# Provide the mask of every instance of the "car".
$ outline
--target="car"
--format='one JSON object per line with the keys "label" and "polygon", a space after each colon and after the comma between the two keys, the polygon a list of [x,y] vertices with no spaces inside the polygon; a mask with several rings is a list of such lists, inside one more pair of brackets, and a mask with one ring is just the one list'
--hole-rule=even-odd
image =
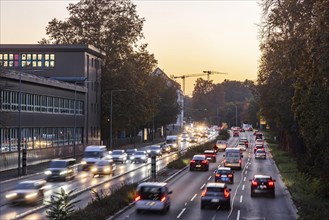
{"label": "car", "polygon": [[137,195],[135,199],[136,214],[137,213],[139,213],[144,210],[147,211],[161,211],[163,214],[169,211],[171,202],[170,195],[172,192],[169,188],[167,183],[163,182],[143,182],[145,183],[140,183],[137,187]]}
{"label": "car", "polygon": [[264,145],[262,144],[264,144],[264,140],[262,139],[258,139],[255,141],[255,145],[260,144]]}
{"label": "car", "polygon": [[242,159],[243,157],[241,149],[233,147],[233,148],[230,147],[225,150],[225,154],[222,156],[225,157],[223,164],[225,167],[229,167],[233,169],[237,169],[241,170],[243,165],[241,164],[243,163]]}
{"label": "car", "polygon": [[74,158],[70,158],[68,159],[54,159],[49,163],[49,167],[45,170],[46,180],[49,181],[56,180],[65,181],[69,179],[74,179],[77,174],[78,170],[78,164],[76,164],[76,160]]}
{"label": "car", "polygon": [[260,159],[258,158],[266,159],[266,153],[264,149],[257,149],[255,153],[255,159]]}
{"label": "car", "polygon": [[262,145],[255,145],[254,150],[254,152],[255,154],[258,149],[265,150],[264,146]]}
{"label": "car", "polygon": [[227,142],[224,140],[218,140],[217,139],[216,144],[218,151],[225,151],[227,147]]}
{"label": "car", "polygon": [[238,149],[239,147],[241,151],[246,151],[246,147],[244,142],[240,141],[238,145]]}
{"label": "car", "polygon": [[243,142],[244,143],[246,148],[250,147],[249,146],[249,143],[247,138],[242,138],[241,137],[240,142]]}
{"label": "car", "polygon": [[221,182],[230,183],[234,183],[234,172],[231,168],[227,167],[218,167],[215,171],[215,182]]}
{"label": "car", "polygon": [[194,135],[190,135],[190,143],[199,143],[199,137]]}
{"label": "car", "polygon": [[142,163],[140,162],[147,163],[148,161],[148,153],[145,151],[138,151],[134,153],[134,157],[132,161],[135,163]]}
{"label": "car", "polygon": [[81,165],[83,170],[88,170],[92,166],[99,160],[103,159],[107,159],[111,157],[111,156],[104,145],[90,145],[92,146],[88,146],[85,148],[83,157],[81,161]]}
{"label": "car", "polygon": [[206,150],[205,149],[204,154],[207,160],[209,160],[211,162],[216,162],[216,152],[213,150]]}
{"label": "car", "polygon": [[232,208],[231,207],[231,197],[230,193],[231,189],[228,189],[226,183],[207,183],[207,184],[204,188],[201,195],[201,209],[203,209],[207,207],[213,207],[217,208],[222,206],[228,209]]}
{"label": "car", "polygon": [[239,137],[239,130],[233,130],[233,137]]}
{"label": "car", "polygon": [[253,197],[257,194],[265,194],[269,195],[274,198],[275,196],[275,182],[277,181],[270,176],[266,175],[254,175],[254,177],[250,180],[251,184],[251,197]]}
{"label": "car", "polygon": [[98,160],[91,168],[91,172],[92,172],[94,177],[96,176],[111,175],[109,174],[115,175],[116,165],[113,161],[114,160]]}
{"label": "car", "polygon": [[23,181],[18,183],[15,187],[15,189],[7,193],[5,196],[9,203],[14,204],[34,204],[32,205],[42,204],[44,198],[44,194],[46,182],[45,180],[26,180],[28,181]]}
{"label": "car", "polygon": [[260,132],[256,132],[254,133],[255,137],[255,140],[262,139],[264,139],[263,135],[264,134]]}
{"label": "car", "polygon": [[161,145],[161,149],[162,153],[170,153],[171,151],[171,146],[169,145],[164,143],[164,144]]}
{"label": "car", "polygon": [[115,162],[121,162],[123,164],[127,162],[128,156],[125,152],[124,150],[113,150],[111,156],[112,154],[112,160]]}
{"label": "car", "polygon": [[194,155],[191,161],[190,162],[190,171],[198,170],[202,170],[207,171],[209,170],[209,161],[207,160],[205,155]]}
{"label": "car", "polygon": [[127,155],[127,160],[131,161],[132,162],[134,156],[133,156],[136,151],[137,153],[137,149],[135,148],[129,148],[125,150],[125,152]]}
{"label": "car", "polygon": [[152,145],[148,148],[147,152],[150,157],[153,155],[158,156],[162,156],[162,152],[161,147],[160,145]]}

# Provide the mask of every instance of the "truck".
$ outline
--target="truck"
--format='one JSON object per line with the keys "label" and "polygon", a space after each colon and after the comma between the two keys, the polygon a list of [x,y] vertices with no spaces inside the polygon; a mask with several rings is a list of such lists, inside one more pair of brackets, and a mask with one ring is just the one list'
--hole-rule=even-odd
{"label": "truck", "polygon": [[233,147],[228,147],[230,148],[226,148],[225,152],[226,153],[222,156],[225,157],[223,165],[225,166],[223,167],[230,167],[233,169],[237,169],[241,170],[242,168],[242,156],[243,158],[242,151],[239,149],[241,148]]}

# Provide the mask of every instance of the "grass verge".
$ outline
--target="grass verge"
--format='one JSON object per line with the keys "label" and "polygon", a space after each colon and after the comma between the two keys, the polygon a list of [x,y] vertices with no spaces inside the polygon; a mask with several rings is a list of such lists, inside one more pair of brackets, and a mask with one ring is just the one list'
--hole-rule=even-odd
{"label": "grass verge", "polygon": [[298,170],[297,163],[295,159],[286,152],[279,148],[278,142],[273,141],[273,139],[269,133],[265,133],[265,138],[269,144],[269,148],[277,165],[283,180],[288,189],[291,194],[293,200],[298,210],[299,219],[304,220],[308,220],[327,219],[329,215],[329,203],[328,198],[323,197],[321,194],[321,190],[322,186],[319,180]]}

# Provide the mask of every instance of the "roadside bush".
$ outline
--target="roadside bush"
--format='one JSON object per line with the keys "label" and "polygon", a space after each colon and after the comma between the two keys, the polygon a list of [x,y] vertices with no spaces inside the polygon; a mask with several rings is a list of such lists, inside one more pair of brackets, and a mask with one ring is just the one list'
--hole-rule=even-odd
{"label": "roadside bush", "polygon": [[219,131],[219,136],[218,134],[217,140],[228,140],[230,138],[230,134],[228,130],[227,129],[223,129]]}

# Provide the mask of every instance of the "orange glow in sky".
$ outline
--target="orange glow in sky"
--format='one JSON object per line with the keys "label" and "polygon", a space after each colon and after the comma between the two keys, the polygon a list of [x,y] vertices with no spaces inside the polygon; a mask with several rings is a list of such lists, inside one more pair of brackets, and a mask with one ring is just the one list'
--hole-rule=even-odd
{"label": "orange glow in sky", "polygon": [[[132,0],[137,6],[137,11],[140,16],[145,18],[143,43],[148,43],[148,50],[153,53],[158,61],[158,65],[168,76],[175,75],[199,74],[206,70],[229,73],[226,75],[211,75],[210,79],[217,83],[221,82],[225,79],[236,80],[257,80],[257,67],[260,56],[259,45],[259,30],[257,25],[261,20],[261,9],[258,1],[254,0],[192,0],[188,1],[184,0]],[[45,36],[45,28],[50,20],[54,18],[63,20],[69,16],[66,6],[70,3],[75,3],[79,1],[56,1],[52,0],[34,1],[26,0],[16,1],[0,0],[0,44],[35,44]],[[186,78],[186,94],[191,94],[196,78]],[[181,78],[176,81],[182,84]]]}

